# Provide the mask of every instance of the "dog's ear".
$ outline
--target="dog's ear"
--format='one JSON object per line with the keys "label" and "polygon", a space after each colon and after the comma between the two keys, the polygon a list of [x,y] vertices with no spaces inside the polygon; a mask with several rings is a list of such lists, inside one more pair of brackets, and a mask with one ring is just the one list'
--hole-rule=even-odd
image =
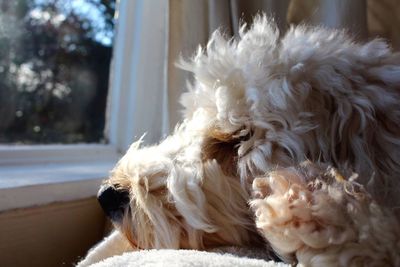
{"label": "dog's ear", "polygon": [[[314,125],[313,129],[302,136],[304,147],[310,151],[308,157],[312,160],[316,160],[315,155],[320,161],[330,162],[338,166],[348,163],[363,177],[370,177],[373,172],[378,176],[383,174],[388,176],[397,177],[400,172],[399,156],[400,110],[399,106],[400,90],[400,55],[393,53],[385,42],[377,39],[365,44],[357,44],[342,32],[334,32],[321,29],[308,31],[300,27],[289,31],[281,41],[280,54],[291,59],[290,63],[286,65],[287,71],[284,78],[286,82],[281,85],[283,96],[291,96],[287,102],[288,111],[285,115],[290,118],[297,114],[302,115],[308,115],[297,125],[301,126],[309,121]],[[314,45],[317,37],[319,46]]]}

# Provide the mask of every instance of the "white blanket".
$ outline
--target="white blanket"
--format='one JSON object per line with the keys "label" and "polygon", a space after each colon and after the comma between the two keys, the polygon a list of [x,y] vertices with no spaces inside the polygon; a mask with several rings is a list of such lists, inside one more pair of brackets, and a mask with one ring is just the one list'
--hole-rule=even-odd
{"label": "white blanket", "polygon": [[228,267],[236,266],[251,267],[288,267],[291,266],[283,263],[278,263],[271,261],[267,261],[259,259],[252,259],[245,257],[241,257],[231,254],[222,254],[214,252],[208,252],[192,250],[144,250],[142,251],[138,251],[125,253],[122,255],[109,258],[90,266],[95,267],[111,267],[109,266],[118,267],[153,267],[157,266],[180,267],[201,267],[205,266]]}
{"label": "white blanket", "polygon": [[89,266],[94,267],[117,267],[121,266],[128,267],[144,266],[142,267],[165,266],[187,266],[191,267],[206,266],[215,266],[226,267],[230,266],[267,267],[288,267],[291,265],[269,261],[270,257],[265,249],[228,247],[223,247],[215,249],[211,252],[198,251],[194,250],[148,250],[132,251],[131,247],[125,238],[118,232],[116,231],[112,233],[96,246],[90,250],[88,254],[76,267],[85,267]]}

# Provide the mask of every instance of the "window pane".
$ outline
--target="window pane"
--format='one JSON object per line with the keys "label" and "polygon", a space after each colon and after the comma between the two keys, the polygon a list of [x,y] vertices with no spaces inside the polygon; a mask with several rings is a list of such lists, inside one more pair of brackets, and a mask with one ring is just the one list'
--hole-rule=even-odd
{"label": "window pane", "polygon": [[115,0],[0,0],[0,143],[58,143],[105,142],[104,137],[105,112],[112,47],[114,24]]}

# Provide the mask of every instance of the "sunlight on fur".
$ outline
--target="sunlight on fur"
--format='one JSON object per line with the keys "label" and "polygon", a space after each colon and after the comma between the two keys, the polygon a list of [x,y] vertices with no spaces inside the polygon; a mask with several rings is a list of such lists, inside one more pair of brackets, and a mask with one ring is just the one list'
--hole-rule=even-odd
{"label": "sunlight on fur", "polygon": [[143,248],[191,248],[202,249],[225,245],[250,245],[257,241],[258,237],[246,203],[250,197],[237,178],[225,176],[216,160],[201,161],[201,148],[195,136],[178,135],[183,129],[178,129],[176,135],[168,138],[159,145],[140,149],[138,144],[133,145],[114,170],[108,183],[115,184],[130,189],[132,200],[130,204],[130,216],[126,216],[120,227],[133,245]]}
{"label": "sunlight on fur", "polygon": [[191,248],[204,250],[227,245],[256,247],[264,246],[266,251],[274,251],[284,261],[302,266],[400,266],[399,206],[400,202],[400,55],[392,52],[383,40],[373,40],[364,44],[356,43],[343,32],[320,28],[292,27],[284,36],[280,35],[275,25],[264,16],[258,16],[251,27],[242,25],[238,39],[228,39],[218,31],[214,33],[206,47],[200,49],[190,61],[181,60],[178,66],[193,73],[195,79],[181,99],[184,119],[171,136],[154,146],[144,147],[140,141],[133,145],[112,172],[111,178],[104,183],[117,193],[120,189],[129,193],[130,202],[125,206],[122,220],[114,220],[115,225],[127,238],[133,246],[140,249],[155,248]]}

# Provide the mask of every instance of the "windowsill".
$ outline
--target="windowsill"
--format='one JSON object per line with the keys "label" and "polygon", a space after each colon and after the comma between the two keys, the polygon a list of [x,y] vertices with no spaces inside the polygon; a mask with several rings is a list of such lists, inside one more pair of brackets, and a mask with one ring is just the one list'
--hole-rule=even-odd
{"label": "windowsill", "polygon": [[0,211],[46,204],[54,202],[67,201],[85,198],[95,196],[102,180],[106,178],[118,159],[118,154],[110,155],[107,159],[95,160],[86,160],[78,162],[62,163],[35,163],[22,165],[6,166],[0,166]]}

